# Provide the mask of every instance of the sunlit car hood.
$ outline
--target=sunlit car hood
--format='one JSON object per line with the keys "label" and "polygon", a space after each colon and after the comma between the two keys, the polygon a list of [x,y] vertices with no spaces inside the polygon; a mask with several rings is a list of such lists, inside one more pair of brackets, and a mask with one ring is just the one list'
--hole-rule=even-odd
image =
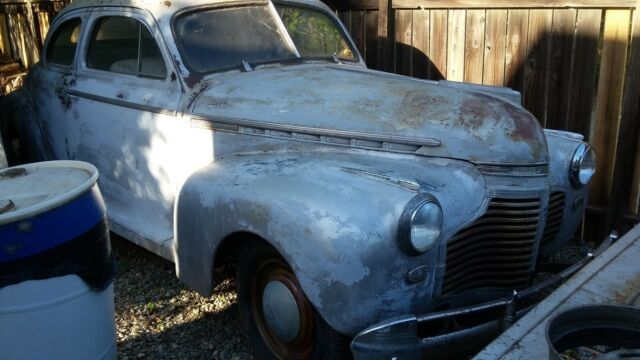
{"label": "sunlit car hood", "polygon": [[302,65],[259,68],[252,72],[235,72],[216,76],[206,83],[206,87],[191,105],[192,113],[205,117],[247,120],[266,124],[368,134],[385,138],[432,140],[433,145],[421,147],[414,152],[423,155],[453,158],[482,163],[540,164],[548,161],[548,153],[544,134],[536,119],[523,108],[491,96],[443,86],[436,83],[383,73],[354,66],[306,64]]}

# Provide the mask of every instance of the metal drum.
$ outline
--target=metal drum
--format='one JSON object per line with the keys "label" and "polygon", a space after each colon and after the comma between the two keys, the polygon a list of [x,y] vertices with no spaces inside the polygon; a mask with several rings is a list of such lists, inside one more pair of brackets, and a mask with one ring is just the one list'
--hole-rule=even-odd
{"label": "metal drum", "polygon": [[0,170],[0,346],[2,359],[116,359],[114,305],[112,281],[114,270],[103,200],[96,183],[98,173],[95,167],[87,163],[72,161],[54,161],[31,164]]}

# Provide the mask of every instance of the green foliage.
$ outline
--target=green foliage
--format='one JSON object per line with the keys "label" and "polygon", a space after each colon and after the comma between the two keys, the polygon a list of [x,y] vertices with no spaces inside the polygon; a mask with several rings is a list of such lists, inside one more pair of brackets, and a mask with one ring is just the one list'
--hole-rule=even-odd
{"label": "green foliage", "polygon": [[302,57],[328,57],[335,53],[341,58],[349,59],[353,59],[353,53],[345,41],[340,31],[329,17],[317,11],[300,8],[282,6],[278,9],[283,22]]}

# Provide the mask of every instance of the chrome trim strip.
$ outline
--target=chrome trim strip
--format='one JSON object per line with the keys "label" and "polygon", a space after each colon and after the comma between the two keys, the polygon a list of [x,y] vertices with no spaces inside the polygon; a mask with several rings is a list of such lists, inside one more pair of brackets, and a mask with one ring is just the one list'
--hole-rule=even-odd
{"label": "chrome trim strip", "polygon": [[[225,117],[214,117],[202,114],[193,114],[191,120],[191,126],[228,131],[241,132],[239,127],[247,127],[256,129],[260,129],[266,132],[271,131],[290,133],[286,138],[296,138],[295,134],[301,134],[313,136],[338,138],[407,145],[433,147],[437,147],[441,146],[441,141],[433,138],[425,138],[427,139],[398,136],[392,136],[386,135],[327,129],[293,125],[288,125],[237,118]],[[389,150],[384,146],[379,146],[380,149]],[[253,135],[261,135],[254,132]]]}
{"label": "chrome trim strip", "polygon": [[95,101],[117,106],[128,108],[141,111],[145,111],[159,114],[175,116],[177,115],[177,111],[159,107],[148,105],[138,104],[128,101],[119,99],[115,99],[92,94],[75,90],[65,90],[68,95]]}

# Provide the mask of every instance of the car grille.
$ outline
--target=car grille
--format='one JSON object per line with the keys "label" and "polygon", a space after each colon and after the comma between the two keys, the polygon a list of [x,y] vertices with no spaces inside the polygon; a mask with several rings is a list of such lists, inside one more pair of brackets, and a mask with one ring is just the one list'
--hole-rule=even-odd
{"label": "car grille", "polygon": [[561,227],[564,213],[565,201],[565,196],[564,192],[552,192],[549,201],[548,213],[545,228],[541,242],[541,246],[545,246],[547,244],[552,242],[556,238]]}
{"label": "car grille", "polygon": [[493,198],[486,213],[472,224],[459,232],[447,243],[446,268],[444,281],[441,293],[445,295],[480,288],[503,288],[518,289],[528,285],[535,247],[536,234],[539,221],[540,209],[540,198],[517,199]]}

